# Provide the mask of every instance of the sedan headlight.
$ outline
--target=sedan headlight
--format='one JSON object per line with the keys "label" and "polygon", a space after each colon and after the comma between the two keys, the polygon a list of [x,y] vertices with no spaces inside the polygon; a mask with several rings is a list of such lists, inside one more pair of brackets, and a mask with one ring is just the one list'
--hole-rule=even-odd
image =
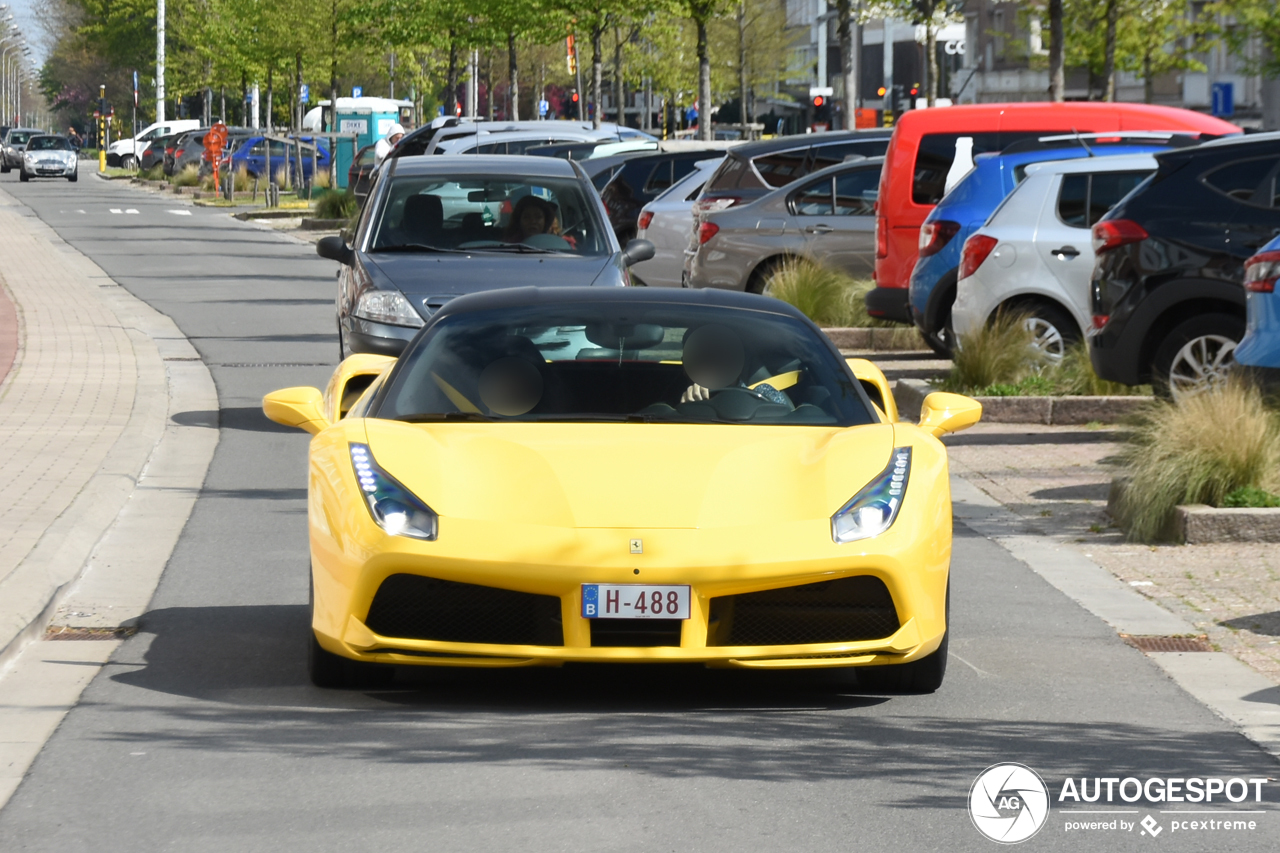
{"label": "sedan headlight", "polygon": [[352,443],[350,449],[353,466],[367,506],[375,522],[389,534],[431,541],[436,540],[438,517],[434,511],[386,472],[377,465],[367,445]]}
{"label": "sedan headlight", "polygon": [[889,465],[832,516],[832,535],[835,543],[845,543],[873,537],[882,533],[892,525],[901,507],[910,469],[911,447],[895,448]]}
{"label": "sedan headlight", "polygon": [[424,321],[406,298],[399,291],[367,290],[359,296],[354,312],[355,317],[377,322],[417,328],[424,325]]}

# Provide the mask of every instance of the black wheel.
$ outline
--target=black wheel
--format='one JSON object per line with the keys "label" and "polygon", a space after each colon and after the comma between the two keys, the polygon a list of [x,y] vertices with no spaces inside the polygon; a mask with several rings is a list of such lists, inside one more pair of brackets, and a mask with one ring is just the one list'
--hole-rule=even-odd
{"label": "black wheel", "polygon": [[950,328],[948,319],[947,325],[935,333],[928,333],[923,330],[919,330],[921,339],[933,352],[942,357],[948,359],[952,357],[952,342],[954,338],[954,334]]}
{"label": "black wheel", "polygon": [[19,178],[20,182],[28,182],[29,178],[28,174],[23,170],[19,169]]}
{"label": "black wheel", "polygon": [[121,168],[129,170],[133,169],[135,166],[136,160],[134,156],[130,155],[125,155],[120,162]]}
{"label": "black wheel", "polygon": [[[394,678],[394,668],[389,666],[356,661],[329,652],[321,646],[309,624],[308,673],[313,684],[318,687],[334,689],[368,688],[384,686]],[[314,592],[312,587],[309,596],[310,606],[314,610]]]}
{"label": "black wheel", "polygon": [[1213,313],[1190,318],[1172,329],[1157,348],[1152,364],[1152,385],[1156,392],[1165,398],[1192,395],[1225,382],[1234,364],[1234,349],[1245,333],[1244,318],[1221,313]]}
{"label": "black wheel", "polygon": [[1068,348],[1082,339],[1081,331],[1069,313],[1060,307],[1046,302],[1035,301],[1011,304],[1008,309],[1025,317],[1024,323],[1033,335],[1032,347],[1042,354],[1047,361],[1054,363],[1060,362]]}
{"label": "black wheel", "polygon": [[769,284],[775,273],[783,264],[783,258],[773,258],[760,263],[750,276],[745,287],[745,292],[763,295],[767,295]]}
{"label": "black wheel", "polygon": [[11,168],[5,163],[0,163],[0,173],[6,174],[10,172]]}
{"label": "black wheel", "polygon": [[74,173],[67,178],[69,182],[77,182],[78,178],[78,173]]}
{"label": "black wheel", "polygon": [[938,648],[929,655],[911,663],[857,668],[858,685],[870,691],[916,694],[933,693],[941,687],[946,673],[949,639],[950,588],[948,583],[945,608],[947,629]]}
{"label": "black wheel", "polygon": [[350,353],[346,347],[344,334],[341,323],[338,323],[338,330],[339,356],[339,362],[343,361]]}

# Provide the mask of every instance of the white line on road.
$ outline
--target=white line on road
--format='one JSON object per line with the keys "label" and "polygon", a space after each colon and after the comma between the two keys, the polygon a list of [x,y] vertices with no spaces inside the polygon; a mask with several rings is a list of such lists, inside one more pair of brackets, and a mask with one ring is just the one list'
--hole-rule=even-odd
{"label": "white line on road", "polygon": [[123,213],[122,209],[112,208],[114,209],[109,209],[110,213],[115,214],[119,214]]}
{"label": "white line on road", "polygon": [[140,212],[136,209],[126,209],[124,212],[127,214],[137,214]]}
{"label": "white line on road", "polygon": [[188,210],[184,210],[172,209],[167,211],[176,215],[186,216],[190,216],[193,214]]}

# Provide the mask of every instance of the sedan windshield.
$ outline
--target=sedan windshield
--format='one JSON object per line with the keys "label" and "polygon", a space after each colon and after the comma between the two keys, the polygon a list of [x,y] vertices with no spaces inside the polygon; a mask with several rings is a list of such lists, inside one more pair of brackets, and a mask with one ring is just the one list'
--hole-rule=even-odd
{"label": "sedan windshield", "polygon": [[8,145],[25,145],[30,137],[30,134],[26,132],[11,131],[8,136]]}
{"label": "sedan windshield", "polygon": [[30,139],[27,146],[27,150],[32,151],[48,150],[51,151],[67,151],[72,150],[71,146],[68,140],[64,138],[55,136],[37,136]]}
{"label": "sedan windshield", "polygon": [[446,420],[541,421],[607,421],[846,426],[875,422],[864,394],[819,334],[797,319],[758,311],[666,303],[625,304],[604,302],[483,311],[444,317],[403,356],[375,416],[416,422]]}
{"label": "sedan windshield", "polygon": [[462,251],[552,254],[602,255],[611,249],[597,221],[594,202],[583,193],[582,186],[573,179],[529,178],[512,176],[442,177],[405,176],[392,181],[372,229],[368,251]]}

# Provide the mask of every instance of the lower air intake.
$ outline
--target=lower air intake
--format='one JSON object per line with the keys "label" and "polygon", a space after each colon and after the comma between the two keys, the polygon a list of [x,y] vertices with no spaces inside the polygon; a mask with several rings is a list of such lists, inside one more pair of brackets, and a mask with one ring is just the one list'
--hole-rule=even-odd
{"label": "lower air intake", "polygon": [[848,642],[886,638],[899,629],[899,620],[889,591],[879,578],[860,576],[759,592],[713,598],[711,604],[711,622],[708,639],[708,646],[756,646]]}
{"label": "lower air intake", "polygon": [[563,646],[560,598],[398,573],[389,577],[381,584],[371,605],[365,624],[375,633],[387,637],[466,643]]}

